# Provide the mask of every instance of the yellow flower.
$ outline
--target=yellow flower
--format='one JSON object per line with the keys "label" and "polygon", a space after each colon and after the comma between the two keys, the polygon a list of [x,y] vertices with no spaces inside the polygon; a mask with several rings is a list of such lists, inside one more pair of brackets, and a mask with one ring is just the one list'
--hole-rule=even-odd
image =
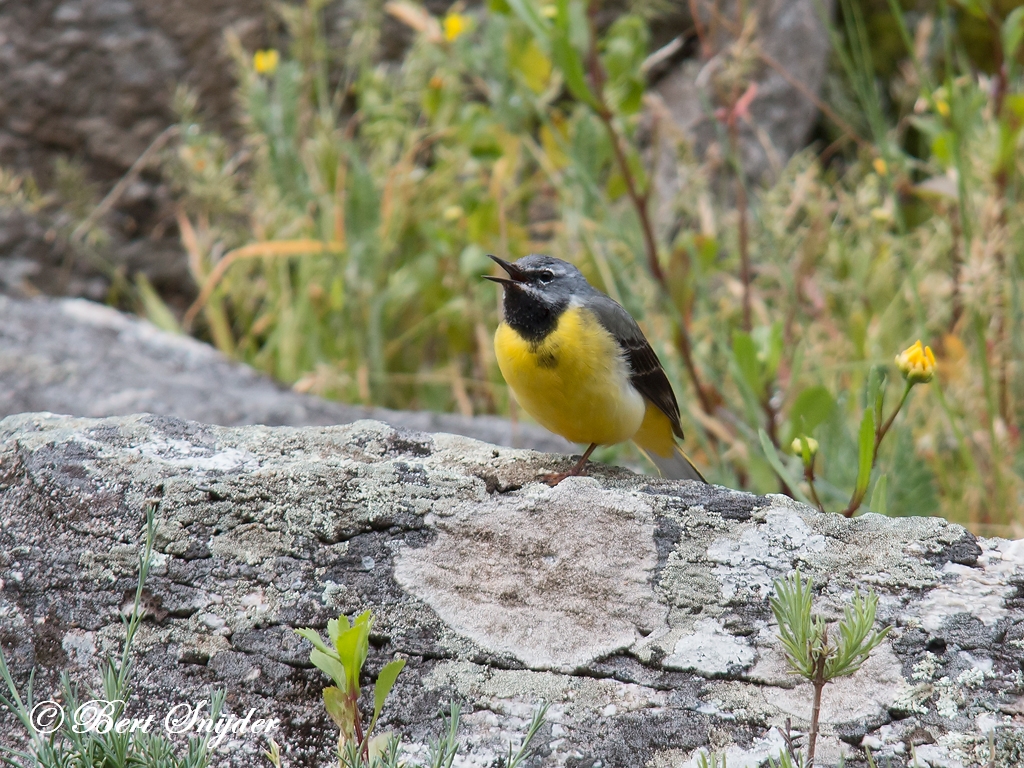
{"label": "yellow flower", "polygon": [[462,207],[457,205],[453,205],[446,208],[443,213],[443,218],[447,221],[454,221],[459,219],[462,217],[464,212]]}
{"label": "yellow flower", "polygon": [[256,72],[262,75],[271,76],[276,70],[279,63],[279,53],[276,49],[257,50],[253,56],[253,66]]}
{"label": "yellow flower", "polygon": [[936,110],[942,117],[947,118],[950,116],[950,108],[948,103],[944,100],[938,99],[935,103]]}
{"label": "yellow flower", "polygon": [[904,377],[910,384],[925,383],[929,382],[933,377],[936,365],[935,357],[930,347],[923,345],[919,339],[916,343],[896,356],[895,363]]}
{"label": "yellow flower", "polygon": [[803,449],[802,443],[805,441],[807,443],[809,455],[813,457],[817,452],[819,448],[819,442],[813,438],[804,436],[793,439],[791,446],[791,449],[794,454],[799,456],[802,455]]}
{"label": "yellow flower", "polygon": [[452,42],[467,31],[469,27],[469,20],[467,16],[457,13],[448,13],[443,20],[443,25],[444,35],[447,41]]}
{"label": "yellow flower", "polygon": [[552,4],[547,4],[541,7],[541,15],[545,17],[550,19],[554,19],[557,15],[558,11],[556,5]]}
{"label": "yellow flower", "polygon": [[879,157],[873,161],[873,167],[877,174],[881,176],[887,175],[888,171],[888,167],[886,162],[883,158]]}

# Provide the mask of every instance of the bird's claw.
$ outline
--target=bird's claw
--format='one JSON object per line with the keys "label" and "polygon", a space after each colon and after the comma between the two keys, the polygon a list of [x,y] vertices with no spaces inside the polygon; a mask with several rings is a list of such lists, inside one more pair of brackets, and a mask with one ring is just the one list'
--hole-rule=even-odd
{"label": "bird's claw", "polygon": [[562,473],[551,473],[540,476],[542,481],[551,487],[557,486],[560,482],[569,477],[577,476],[581,476],[585,474],[583,471],[572,470],[571,471]]}

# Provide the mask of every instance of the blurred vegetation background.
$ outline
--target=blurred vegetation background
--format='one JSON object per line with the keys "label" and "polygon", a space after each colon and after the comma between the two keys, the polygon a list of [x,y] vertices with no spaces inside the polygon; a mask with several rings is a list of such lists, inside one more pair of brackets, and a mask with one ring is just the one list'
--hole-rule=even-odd
{"label": "blurred vegetation background", "polygon": [[[784,491],[839,512],[859,493],[864,509],[895,515],[940,514],[985,535],[1024,536],[1022,270],[1024,263],[1024,207],[1021,202],[1024,7],[1008,0],[839,0],[832,10],[821,4],[833,46],[814,141],[769,179],[746,178],[738,129],[750,123],[759,50],[757,17],[738,4],[729,45],[716,45],[698,20],[685,36],[706,62],[714,99],[703,105],[716,130],[717,151],[701,153],[662,126],[647,82],[661,18],[678,11],[674,3],[634,2],[609,12],[576,0],[490,0],[435,15],[411,1],[369,2],[338,44],[328,44],[323,22],[328,0],[308,0],[304,5],[279,7],[285,30],[278,49],[253,51],[228,37],[237,70],[240,135],[228,136],[204,125],[202,103],[183,89],[176,100],[180,120],[157,149],[174,184],[180,234],[200,296],[187,312],[173,311],[143,278],[118,290],[161,327],[190,332],[302,391],[367,405],[517,415],[491,351],[501,294],[479,276],[492,271],[486,253],[513,259],[538,251],[569,260],[638,319],[662,360],[681,400],[688,452],[713,482],[762,493]],[[893,358],[919,338],[935,351],[936,375],[897,407],[905,387]],[[67,192],[78,240],[101,242],[103,223],[87,200]],[[399,60],[384,58],[380,33],[385,15],[400,20],[414,38]],[[666,151],[684,184],[675,200],[655,200],[653,179]],[[32,198],[31,185],[4,178],[5,194]],[[604,459],[638,460],[626,446],[605,450]],[[654,221],[654,207],[668,204],[674,225]]]}

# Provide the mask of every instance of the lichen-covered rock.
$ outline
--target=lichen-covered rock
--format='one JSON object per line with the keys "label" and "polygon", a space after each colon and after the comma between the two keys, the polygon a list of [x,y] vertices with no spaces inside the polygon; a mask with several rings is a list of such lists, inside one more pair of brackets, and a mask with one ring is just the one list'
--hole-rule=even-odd
{"label": "lichen-covered rock", "polygon": [[[397,654],[409,659],[383,720],[410,741],[413,755],[441,728],[437,711],[453,698],[465,703],[466,765],[491,766],[542,698],[552,703],[534,766],[689,766],[700,747],[726,751],[730,768],[759,765],[780,748],[785,722],[806,729],[811,691],[786,671],[767,599],[773,581],[798,567],[816,580],[818,609],[837,617],[856,589],[879,593],[879,620],[894,629],[858,674],[825,689],[821,764],[864,765],[862,744],[906,767],[914,750],[921,766],[988,766],[989,733],[994,731],[997,767],[1020,764],[1024,647],[1024,542],[979,539],[940,519],[843,518],[819,513],[782,497],[757,497],[709,486],[661,481],[606,467],[551,488],[536,481],[542,471],[567,467],[566,457],[499,448],[460,437],[403,432],[373,421],[332,428],[222,428],[149,415],[96,420],[28,414],[0,421],[0,643],[21,682],[36,665],[38,697],[51,693],[59,669],[94,682],[96,658],[118,643],[125,597],[133,594],[146,500],[159,499],[158,559],[145,596],[150,612],[137,641],[138,667],[130,714],[163,713],[178,703],[206,699],[214,688],[227,690],[229,712],[282,720],[275,734],[289,766],[330,766],[335,730],[320,706],[321,674],[308,665],[308,648],[291,628],[324,625],[329,618],[370,608],[377,614],[367,679]],[[259,738],[228,738],[220,765],[258,765]],[[7,716],[0,717],[0,745],[17,739]]]}

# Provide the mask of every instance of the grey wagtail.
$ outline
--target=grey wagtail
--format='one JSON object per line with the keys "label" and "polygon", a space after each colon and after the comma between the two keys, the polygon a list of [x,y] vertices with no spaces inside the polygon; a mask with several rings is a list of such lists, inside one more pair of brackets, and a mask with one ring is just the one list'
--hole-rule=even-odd
{"label": "grey wagtail", "polygon": [[484,276],[504,286],[503,319],[494,336],[498,366],[520,405],[542,426],[574,443],[590,444],[580,460],[569,472],[547,476],[547,483],[555,485],[566,477],[583,474],[588,459],[596,447],[632,440],[655,464],[664,477],[706,481],[674,439],[683,438],[678,403],[661,363],[635,320],[621,305],[589,284],[577,268],[563,260],[543,255],[529,255],[512,263],[490,256],[509,276]]}

